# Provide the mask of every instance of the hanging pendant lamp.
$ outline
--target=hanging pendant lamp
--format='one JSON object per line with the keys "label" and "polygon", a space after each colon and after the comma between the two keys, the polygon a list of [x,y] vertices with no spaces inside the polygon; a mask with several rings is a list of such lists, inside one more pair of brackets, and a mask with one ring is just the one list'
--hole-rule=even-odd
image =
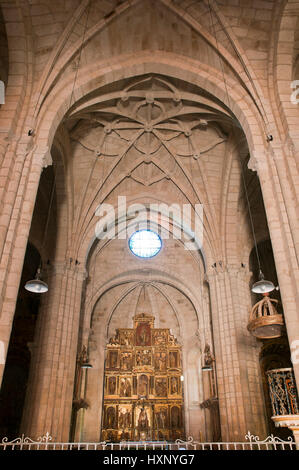
{"label": "hanging pendant lamp", "polygon": [[267,293],[272,292],[275,288],[274,284],[270,281],[264,279],[264,275],[263,275],[262,271],[260,271],[259,276],[259,281],[255,282],[251,288],[252,292],[260,294],[264,294]]}
{"label": "hanging pendant lamp", "polygon": [[251,210],[249,200],[245,178],[242,167],[241,168],[242,177],[244,188],[248,209],[250,220],[252,232],[256,254],[259,270],[259,280],[252,285],[251,291],[258,294],[265,294],[270,292],[274,290],[275,288],[274,284],[270,281],[264,279],[264,275],[261,269],[260,257],[259,255],[256,237],[254,227]]}
{"label": "hanging pendant lamp", "polygon": [[27,281],[25,285],[25,289],[28,291],[35,293],[44,293],[48,291],[48,286],[45,282],[40,279],[41,270],[42,269],[38,268],[35,279]]}
{"label": "hanging pendant lamp", "polygon": [[89,362],[83,362],[80,367],[83,369],[89,369],[93,367]]}
{"label": "hanging pendant lamp", "polygon": [[[38,294],[46,293],[48,290],[48,286],[45,282],[41,280],[42,259],[40,259],[40,263],[36,275],[34,279],[27,281],[24,287],[28,291]],[[54,178],[52,186],[50,200],[48,209],[47,214],[47,218],[44,230],[43,239],[41,249],[42,253],[45,245],[46,238],[49,222],[50,216],[53,200],[54,193],[56,180],[56,172],[54,167]]]}

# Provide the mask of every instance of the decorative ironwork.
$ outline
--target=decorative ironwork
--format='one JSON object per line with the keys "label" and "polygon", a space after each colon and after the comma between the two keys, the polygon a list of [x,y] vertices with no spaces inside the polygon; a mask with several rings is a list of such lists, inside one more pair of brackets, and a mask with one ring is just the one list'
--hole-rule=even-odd
{"label": "decorative ironwork", "polygon": [[279,302],[275,299],[271,299],[267,294],[263,294],[263,299],[256,303],[253,307],[250,314],[248,326],[247,327],[251,334],[258,338],[263,339],[276,338],[281,336],[284,323],[282,314],[278,313],[274,305]]}
{"label": "decorative ironwork", "polygon": [[12,450],[16,450],[34,449],[39,448],[42,444],[42,447],[46,450],[48,443],[52,441],[52,438],[48,432],[44,436],[40,436],[37,440],[34,440],[29,437],[25,437],[23,433],[21,437],[16,438],[13,440],[9,441],[7,437],[3,438],[0,445],[0,450],[6,450],[7,447]]}
{"label": "decorative ironwork", "polygon": [[260,441],[259,437],[248,432],[245,438],[245,442],[204,442],[194,441],[193,437],[188,437],[186,440],[178,439],[173,442],[163,441],[123,441],[119,443],[101,442],[53,442],[51,437],[48,433],[35,441],[31,438],[22,436],[11,441],[4,437],[0,443],[0,450],[83,450],[165,450],[193,450],[266,450],[296,450],[296,445],[290,436],[286,442],[272,435],[268,436],[265,440]]}
{"label": "decorative ironwork", "polygon": [[249,431],[247,435],[245,435],[245,439],[252,443],[261,444],[270,444],[289,443],[294,443],[294,442],[291,436],[288,437],[287,441],[282,440],[281,438],[277,437],[272,434],[266,438],[267,439],[261,441],[259,437],[260,436],[254,436]]}
{"label": "decorative ironwork", "polygon": [[299,404],[298,397],[295,380],[292,368],[285,368],[281,369],[274,369],[267,372],[266,373],[268,381],[271,403],[273,412],[273,416],[294,415],[299,413]]}

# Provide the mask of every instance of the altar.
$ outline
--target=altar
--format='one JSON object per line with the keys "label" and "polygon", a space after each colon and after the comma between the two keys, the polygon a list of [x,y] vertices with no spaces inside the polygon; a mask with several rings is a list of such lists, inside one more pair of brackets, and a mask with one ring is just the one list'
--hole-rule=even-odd
{"label": "altar", "polygon": [[181,347],[168,329],[154,329],[154,317],[143,313],[133,317],[133,329],[118,329],[107,345],[107,352],[105,366],[104,391],[104,400],[101,439],[106,441],[115,442],[127,441],[138,442],[142,441],[150,442],[173,441],[182,437],[184,428],[183,417],[183,394],[181,377],[183,373],[181,363]]}

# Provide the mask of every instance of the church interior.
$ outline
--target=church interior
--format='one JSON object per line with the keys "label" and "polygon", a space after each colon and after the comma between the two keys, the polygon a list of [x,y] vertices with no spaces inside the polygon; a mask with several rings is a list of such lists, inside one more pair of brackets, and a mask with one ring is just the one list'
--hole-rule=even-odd
{"label": "church interior", "polygon": [[14,439],[23,434],[34,439],[49,433],[56,442],[186,441],[190,436],[197,442],[243,442],[248,431],[264,440],[271,434],[284,441],[291,437],[299,443],[299,265],[299,228],[298,205],[299,179],[299,109],[295,87],[299,86],[299,1],[288,0],[0,0],[0,80],[4,92],[0,106],[0,375],[0,438]]}

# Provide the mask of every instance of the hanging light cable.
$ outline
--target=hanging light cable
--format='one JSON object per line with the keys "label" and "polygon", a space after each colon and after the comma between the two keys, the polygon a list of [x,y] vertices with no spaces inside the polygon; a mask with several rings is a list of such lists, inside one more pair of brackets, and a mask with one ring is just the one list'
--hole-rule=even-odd
{"label": "hanging light cable", "polygon": [[44,231],[42,244],[41,249],[41,255],[40,262],[35,278],[26,282],[25,286],[24,286],[26,290],[35,293],[44,293],[48,291],[48,286],[45,282],[41,280],[42,259],[42,255],[46,239],[50,217],[53,199],[55,190],[56,180],[56,172],[54,167],[54,177],[51,192],[49,205],[47,213],[47,217],[45,226]]}
{"label": "hanging light cable", "polygon": [[72,90],[70,98],[69,109],[71,108],[72,102],[73,97],[78,74],[78,71],[80,67],[82,52],[85,40],[90,11],[91,7],[91,0],[88,3],[87,7],[86,18],[82,39],[81,45],[79,51],[78,61],[74,68],[76,68]]}
{"label": "hanging light cable", "polygon": [[[264,279],[264,275],[261,269],[260,259],[258,251],[257,243],[255,234],[254,227],[251,210],[243,171],[242,162],[241,164],[241,171],[243,182],[246,198],[250,220],[255,249],[256,253],[259,270],[259,281],[255,282],[251,288],[252,292],[261,294],[265,294],[270,292],[274,290],[275,288],[274,284],[270,281]],[[224,69],[221,57],[221,54],[219,50],[217,36],[214,23],[212,17],[212,8],[209,0],[208,1],[211,23],[212,28],[213,26],[214,32],[215,40],[220,60],[221,69],[227,97],[227,102],[230,107],[230,102],[228,90],[224,72]],[[244,67],[242,60],[240,64]],[[247,73],[247,70],[244,71]]]}
{"label": "hanging light cable", "polygon": [[256,254],[258,264],[259,274],[259,281],[255,282],[251,288],[252,292],[262,294],[268,293],[274,290],[275,288],[274,284],[271,281],[265,280],[264,275],[261,269],[261,265],[260,260],[257,244],[254,228],[253,220],[250,205],[244,174],[243,169],[241,164],[241,171],[243,183],[248,209],[252,232]]}
{"label": "hanging light cable", "polygon": [[[264,296],[263,300],[257,303],[253,308],[250,315],[249,322],[247,327],[251,334],[261,339],[281,337],[283,325],[284,324],[282,315],[277,313],[272,303],[276,301],[268,297],[269,293],[275,289],[274,285],[271,281],[265,280],[261,267],[260,259],[251,210],[242,162],[241,163],[241,172],[250,221],[258,265],[259,273],[259,280],[253,284],[251,289],[253,293],[261,294]],[[231,109],[227,85],[226,83],[223,64],[221,58],[220,59],[221,68],[229,107]],[[214,26],[214,33],[216,42],[217,50],[220,57],[220,52],[218,46],[216,31]],[[210,9],[211,22],[213,27],[212,14],[210,0],[208,2]],[[272,140],[272,136],[267,134],[267,140],[268,142]],[[255,89],[254,84],[251,79],[250,75],[247,75]],[[243,61],[240,63],[244,66]],[[246,69],[244,73],[248,73]],[[264,120],[265,127],[267,127],[265,122]]]}
{"label": "hanging light cable", "polygon": [[[41,280],[41,276],[42,260],[40,260],[40,264],[35,277],[33,280],[27,281],[24,287],[27,290],[34,293],[44,293],[48,291],[48,286],[45,282]],[[74,78],[70,99],[69,108],[71,107],[76,82],[81,60],[82,51],[85,39],[90,10],[91,2],[89,0],[87,7],[86,19],[82,38],[82,42],[79,51],[78,64],[77,62]],[[56,177],[56,172],[54,168],[54,180],[53,184],[47,218],[43,239],[42,247],[41,252],[43,251],[50,215],[51,209],[54,193]]]}

